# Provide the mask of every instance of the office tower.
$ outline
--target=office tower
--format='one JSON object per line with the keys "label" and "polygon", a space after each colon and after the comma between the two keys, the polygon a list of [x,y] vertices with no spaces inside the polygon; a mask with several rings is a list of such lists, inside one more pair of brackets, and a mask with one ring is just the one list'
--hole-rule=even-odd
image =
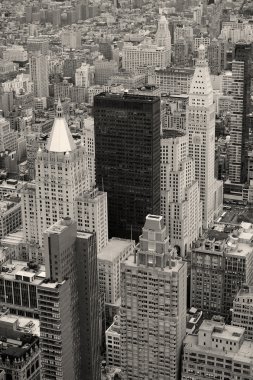
{"label": "office tower", "polygon": [[18,136],[16,131],[12,130],[10,126],[10,122],[6,119],[0,116],[0,152],[10,151],[12,152],[16,150],[17,148],[17,140]]}
{"label": "office tower", "polygon": [[232,79],[227,81],[228,86],[227,87],[232,97],[231,109],[230,134],[230,141],[229,174],[229,178],[232,183],[240,183],[241,181],[242,155],[245,153],[242,153],[242,140],[243,118],[243,104],[244,82],[244,63],[241,61],[232,61]]}
{"label": "office tower", "polygon": [[238,42],[235,47],[235,60],[239,62],[243,62],[244,66],[243,75],[244,73],[243,82],[243,104],[242,121],[242,125],[241,134],[239,130],[237,136],[241,135],[241,177],[240,182],[244,184],[247,180],[247,173],[248,167],[247,162],[249,145],[248,147],[249,135],[249,115],[253,110],[251,95],[252,90],[253,68],[252,60],[253,54],[253,43]]}
{"label": "office tower", "polygon": [[203,207],[202,213],[203,223],[203,227],[206,228],[210,225],[222,209],[223,195],[223,184],[215,179],[214,174],[215,148],[215,105],[213,97],[213,91],[207,61],[205,58],[205,48],[202,44],[198,51],[199,55],[196,64],[194,75],[191,84],[189,96],[189,105],[187,111],[187,126],[189,134],[189,155],[195,160],[195,175],[200,187],[200,196]]}
{"label": "office tower", "polygon": [[[41,379],[41,353],[39,345],[39,321],[34,321],[30,319],[11,315],[5,310],[1,308],[0,321],[0,342],[1,346],[0,357],[0,379],[4,380],[10,379],[23,380]],[[2,378],[2,370],[5,374]]]}
{"label": "office tower", "polygon": [[82,130],[83,138],[83,142],[86,150],[88,162],[88,170],[89,168],[91,186],[95,186],[96,182],[95,177],[95,146],[94,125],[94,120],[92,117],[88,117],[84,119],[83,124],[83,132]]}
{"label": "office tower", "polygon": [[[56,108],[56,115],[50,135],[45,149],[40,148],[37,153],[35,172],[35,187],[32,183],[22,193],[22,215],[26,241],[32,243],[38,243],[41,248],[43,244],[43,231],[65,215],[75,218],[75,198],[90,188],[89,180],[89,176],[86,153],[83,145],[76,145],[64,117],[61,103],[59,102]],[[34,207],[30,211],[29,202],[34,202]]]}
{"label": "office tower", "polygon": [[188,41],[192,41],[193,43],[193,36],[194,38],[193,29],[191,26],[182,25],[184,26],[176,26],[176,28],[174,30],[174,43],[178,42],[179,39],[183,37],[185,39]]}
{"label": "office tower", "polygon": [[215,37],[211,42],[209,46],[207,48],[207,55],[208,65],[210,69],[210,73],[213,75],[219,75],[221,72],[221,47],[217,39]]}
{"label": "office tower", "polygon": [[200,241],[192,251],[191,256],[191,306],[201,309],[208,318],[213,315],[221,315],[227,318],[229,316],[229,312],[233,305],[233,301],[237,293],[243,284],[246,283],[253,286],[253,250],[250,243],[252,235],[252,226],[246,229],[242,229],[237,233],[230,235],[228,239],[219,241],[209,240]]}
{"label": "office tower", "polygon": [[120,302],[120,288],[121,284],[120,277],[120,264],[131,255],[133,254],[134,250],[134,241],[126,239],[113,238],[109,240],[109,241],[98,254],[98,274],[99,282],[100,294],[104,296],[105,309],[106,317],[106,324],[111,323],[114,315],[119,312]]}
{"label": "office tower", "polygon": [[65,59],[63,65],[63,76],[66,77],[70,77],[74,83],[75,79],[75,75],[76,69],[80,67],[81,65],[81,60],[77,58],[75,58],[74,53],[75,52],[71,50],[68,58]]}
{"label": "office tower", "polygon": [[113,61],[114,60],[110,61],[99,59],[94,62],[95,70],[95,84],[104,85],[106,85],[110,77],[117,74],[118,72],[118,66],[117,62]]}
{"label": "office tower", "polygon": [[108,204],[109,237],[117,237],[138,239],[147,213],[160,213],[160,99],[156,97],[151,97],[138,95],[103,93],[94,97],[95,150],[96,154],[96,178],[97,186],[107,192]]}
{"label": "office tower", "polygon": [[194,69],[190,68],[178,68],[170,67],[164,70],[160,69],[156,69],[154,73],[155,73],[155,83],[160,89],[162,94],[178,95],[185,94],[189,94],[190,87],[194,72]]}
{"label": "office tower", "polygon": [[155,37],[155,41],[158,47],[166,47],[169,51],[170,56],[171,54],[171,38],[170,31],[168,26],[168,22],[165,16],[163,15],[161,15],[159,20],[158,22],[158,26],[157,31]]}
{"label": "office tower", "polygon": [[188,64],[189,47],[186,41],[182,36],[181,39],[180,37],[176,43],[175,41],[174,48],[174,62],[177,67],[180,66],[186,67]]}
{"label": "office tower", "polygon": [[40,98],[49,96],[49,82],[48,65],[48,61],[46,56],[42,54],[36,54],[38,55],[31,56],[29,61],[30,69],[30,73],[31,79],[34,84],[34,96]]}
{"label": "office tower", "polygon": [[233,302],[232,319],[232,325],[241,327],[245,329],[245,338],[248,339],[253,340],[253,286],[249,286],[245,284],[243,284],[241,289],[240,289]]}
{"label": "office tower", "polygon": [[45,247],[46,279],[38,288],[38,303],[40,314],[41,348],[42,352],[42,373],[44,378],[56,377],[60,380],[70,379],[95,380],[100,379],[99,348],[99,336],[97,270],[96,245],[95,235],[77,231],[75,222],[66,217],[50,227],[45,232]]}
{"label": "office tower", "polygon": [[172,130],[164,130],[161,139],[161,211],[167,226],[172,246],[177,246],[181,256],[184,256],[191,247],[193,242],[196,241],[201,234],[202,228],[202,205],[200,199],[200,193],[198,181],[195,178],[195,167],[193,159],[188,154],[188,138],[185,132],[171,129]]}
{"label": "office tower", "polygon": [[33,55],[35,51],[36,52],[40,52],[43,55],[48,55],[49,53],[49,42],[47,39],[39,37],[29,37],[27,41],[27,51],[32,53]]}
{"label": "office tower", "polygon": [[94,81],[94,68],[89,65],[90,64],[82,63],[82,65],[78,68],[76,69],[75,78],[75,82],[76,86],[89,87]]}
{"label": "office tower", "polygon": [[131,43],[125,43],[122,52],[122,68],[128,71],[133,71],[142,69],[148,67],[152,67],[154,68],[159,67],[165,69],[170,63],[171,51],[166,47],[160,47],[156,44],[154,44],[152,40],[148,38],[138,45],[134,45]]}
{"label": "office tower", "polygon": [[209,37],[207,36],[205,37],[202,35],[198,37],[195,37],[194,42],[194,48],[195,52],[198,52],[199,49],[202,44],[206,50],[210,44],[210,42],[211,42]]}
{"label": "office tower", "polygon": [[136,253],[123,262],[121,268],[121,322],[121,347],[122,351],[121,364],[123,379],[140,379],[151,378],[162,380],[179,380],[180,361],[182,344],[186,331],[186,293],[187,263],[175,257],[175,249],[171,250],[168,237],[162,216],[148,215],[143,230]]}
{"label": "office tower", "polygon": [[107,193],[100,191],[96,188],[92,188],[84,192],[75,198],[75,213],[77,222],[78,230],[96,233],[96,238],[97,250],[98,254],[103,248],[107,246],[108,240],[108,222],[107,199]]}
{"label": "office tower", "polygon": [[252,347],[252,342],[245,339],[243,328],[226,325],[221,321],[211,320],[205,320],[200,327],[197,335],[187,335],[184,341],[182,364],[182,380],[197,379],[205,379],[216,378],[233,380],[242,379],[249,380],[252,378],[253,370]]}

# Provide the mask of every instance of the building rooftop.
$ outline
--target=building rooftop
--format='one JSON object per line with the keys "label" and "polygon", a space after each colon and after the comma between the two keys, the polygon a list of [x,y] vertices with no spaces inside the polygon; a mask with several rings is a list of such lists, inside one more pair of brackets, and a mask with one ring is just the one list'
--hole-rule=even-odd
{"label": "building rooftop", "polygon": [[169,264],[163,268],[156,266],[155,268],[140,264],[141,265],[137,265],[136,260],[134,255],[130,255],[124,262],[125,265],[127,266],[151,269],[152,270],[156,270],[164,272],[177,272],[181,269],[182,269],[185,264],[187,263],[180,258],[174,258],[176,259],[171,258],[170,263],[170,267]]}
{"label": "building rooftop", "polygon": [[187,134],[183,131],[170,129],[165,129],[167,130],[163,130],[162,138],[165,139],[180,137],[182,137],[186,135]]}
{"label": "building rooftop", "polygon": [[111,238],[106,245],[97,256],[98,260],[108,261],[113,262],[116,258],[120,258],[122,251],[134,245],[134,241],[129,239]]}
{"label": "building rooftop", "polygon": [[12,262],[9,261],[5,262],[1,269],[0,276],[6,280],[14,281],[15,280],[24,281],[33,285],[40,285],[43,281],[45,277],[45,267],[46,266],[42,265],[37,266],[36,264],[32,265],[29,268],[29,264],[24,261],[12,260]]}
{"label": "building rooftop", "polygon": [[7,313],[8,314],[0,315],[0,330],[1,332],[1,327],[6,326],[11,327],[16,330],[20,332],[26,333],[38,336],[40,336],[40,323],[38,319],[36,319],[20,316],[15,315]]}

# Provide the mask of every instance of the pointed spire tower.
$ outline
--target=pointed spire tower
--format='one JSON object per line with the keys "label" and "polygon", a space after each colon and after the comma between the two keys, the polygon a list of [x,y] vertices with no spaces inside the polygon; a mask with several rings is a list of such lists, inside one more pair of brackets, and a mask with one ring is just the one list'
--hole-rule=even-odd
{"label": "pointed spire tower", "polygon": [[47,145],[46,149],[50,152],[68,152],[72,151],[76,149],[76,145],[70,131],[66,120],[63,114],[63,110],[62,105],[59,98],[56,108],[56,113],[54,122],[50,136]]}
{"label": "pointed spire tower", "polygon": [[160,18],[158,22],[158,27],[155,38],[156,44],[161,47],[166,47],[171,53],[171,36],[170,31],[168,26],[168,22],[165,16],[166,15],[160,15]]}
{"label": "pointed spire tower", "polygon": [[37,153],[36,168],[36,176],[35,180],[36,186],[36,208],[41,211],[37,213],[37,237],[39,245],[42,247],[43,243],[43,232],[50,226],[65,216],[75,219],[75,200],[77,196],[90,189],[90,179],[88,167],[88,160],[85,148],[82,144],[76,144],[72,136],[66,120],[64,116],[62,104],[59,99],[56,109],[55,119],[53,125],[46,147]]}
{"label": "pointed spire tower", "polygon": [[189,136],[189,155],[195,160],[195,178],[198,180],[200,189],[200,196],[203,206],[202,214],[203,220],[203,227],[206,228],[212,223],[222,208],[222,183],[216,180],[214,175],[215,151],[215,105],[213,95],[213,90],[209,70],[208,63],[205,57],[206,54],[204,45],[200,45],[194,73],[190,88],[189,99],[189,105],[187,111],[187,125]]}

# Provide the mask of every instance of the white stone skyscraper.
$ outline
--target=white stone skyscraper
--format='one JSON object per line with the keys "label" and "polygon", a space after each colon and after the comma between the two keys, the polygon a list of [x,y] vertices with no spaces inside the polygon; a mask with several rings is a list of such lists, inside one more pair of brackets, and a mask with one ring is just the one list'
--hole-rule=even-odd
{"label": "white stone skyscraper", "polygon": [[156,33],[155,40],[156,44],[160,47],[165,47],[170,50],[170,56],[171,54],[171,36],[170,31],[168,26],[168,22],[165,16],[163,15],[161,15],[159,20],[158,23],[158,28]]}
{"label": "white stone skyscraper", "polygon": [[197,240],[202,231],[202,203],[200,200],[200,193],[198,181],[195,178],[195,164],[193,159],[189,157],[188,146],[188,136],[184,131],[168,129],[163,131],[161,139],[161,212],[164,217],[170,238],[171,245],[179,247],[180,256],[184,256],[191,247],[193,242]]}
{"label": "white stone skyscraper", "polygon": [[39,149],[37,155],[35,167],[35,181],[31,183],[27,183],[22,192],[22,215],[25,241],[35,249],[31,249],[30,258],[38,259],[43,262],[43,257],[38,257],[38,247],[43,247],[43,231],[58,221],[64,216],[68,216],[77,221],[78,230],[89,232],[97,232],[96,237],[98,250],[102,249],[107,243],[108,239],[107,214],[107,197],[105,193],[97,191],[90,183],[90,177],[87,154],[84,144],[76,144],[72,136],[69,128],[63,114],[63,110],[60,101],[56,108],[56,115],[52,129],[45,149]]}
{"label": "white stone skyscraper", "polygon": [[31,56],[30,60],[29,61],[30,69],[30,73],[31,79],[34,85],[34,96],[40,98],[49,96],[49,80],[48,65],[48,61],[47,56],[39,53],[38,54]]}
{"label": "white stone skyscraper", "polygon": [[186,297],[187,263],[180,258],[176,257],[176,249],[172,249],[169,244],[169,240],[162,216],[148,215],[145,223],[136,254],[128,257],[121,265],[121,346],[122,354],[121,359],[122,379],[146,379],[179,380],[181,350],[186,331]]}
{"label": "white stone skyscraper", "polygon": [[200,197],[203,203],[203,210],[202,214],[203,222],[203,227],[207,228],[212,222],[222,209],[223,191],[223,187],[222,182],[216,180],[214,175],[215,153],[215,106],[213,94],[213,90],[207,61],[205,58],[205,47],[201,44],[198,50],[198,58],[196,61],[195,72],[191,83],[189,97],[189,105],[187,109],[187,125],[189,136],[189,155],[195,160],[195,178],[198,180],[200,188]]}

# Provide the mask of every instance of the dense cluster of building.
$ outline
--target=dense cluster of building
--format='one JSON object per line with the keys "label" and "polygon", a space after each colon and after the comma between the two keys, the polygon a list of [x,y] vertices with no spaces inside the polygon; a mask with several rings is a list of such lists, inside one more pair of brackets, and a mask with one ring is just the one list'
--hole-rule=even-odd
{"label": "dense cluster of building", "polygon": [[156,3],[151,0],[60,0],[2,0],[0,6],[0,380],[148,380],[253,380],[253,107],[252,94],[253,72],[253,11],[251,2],[243,0],[172,0]]}

